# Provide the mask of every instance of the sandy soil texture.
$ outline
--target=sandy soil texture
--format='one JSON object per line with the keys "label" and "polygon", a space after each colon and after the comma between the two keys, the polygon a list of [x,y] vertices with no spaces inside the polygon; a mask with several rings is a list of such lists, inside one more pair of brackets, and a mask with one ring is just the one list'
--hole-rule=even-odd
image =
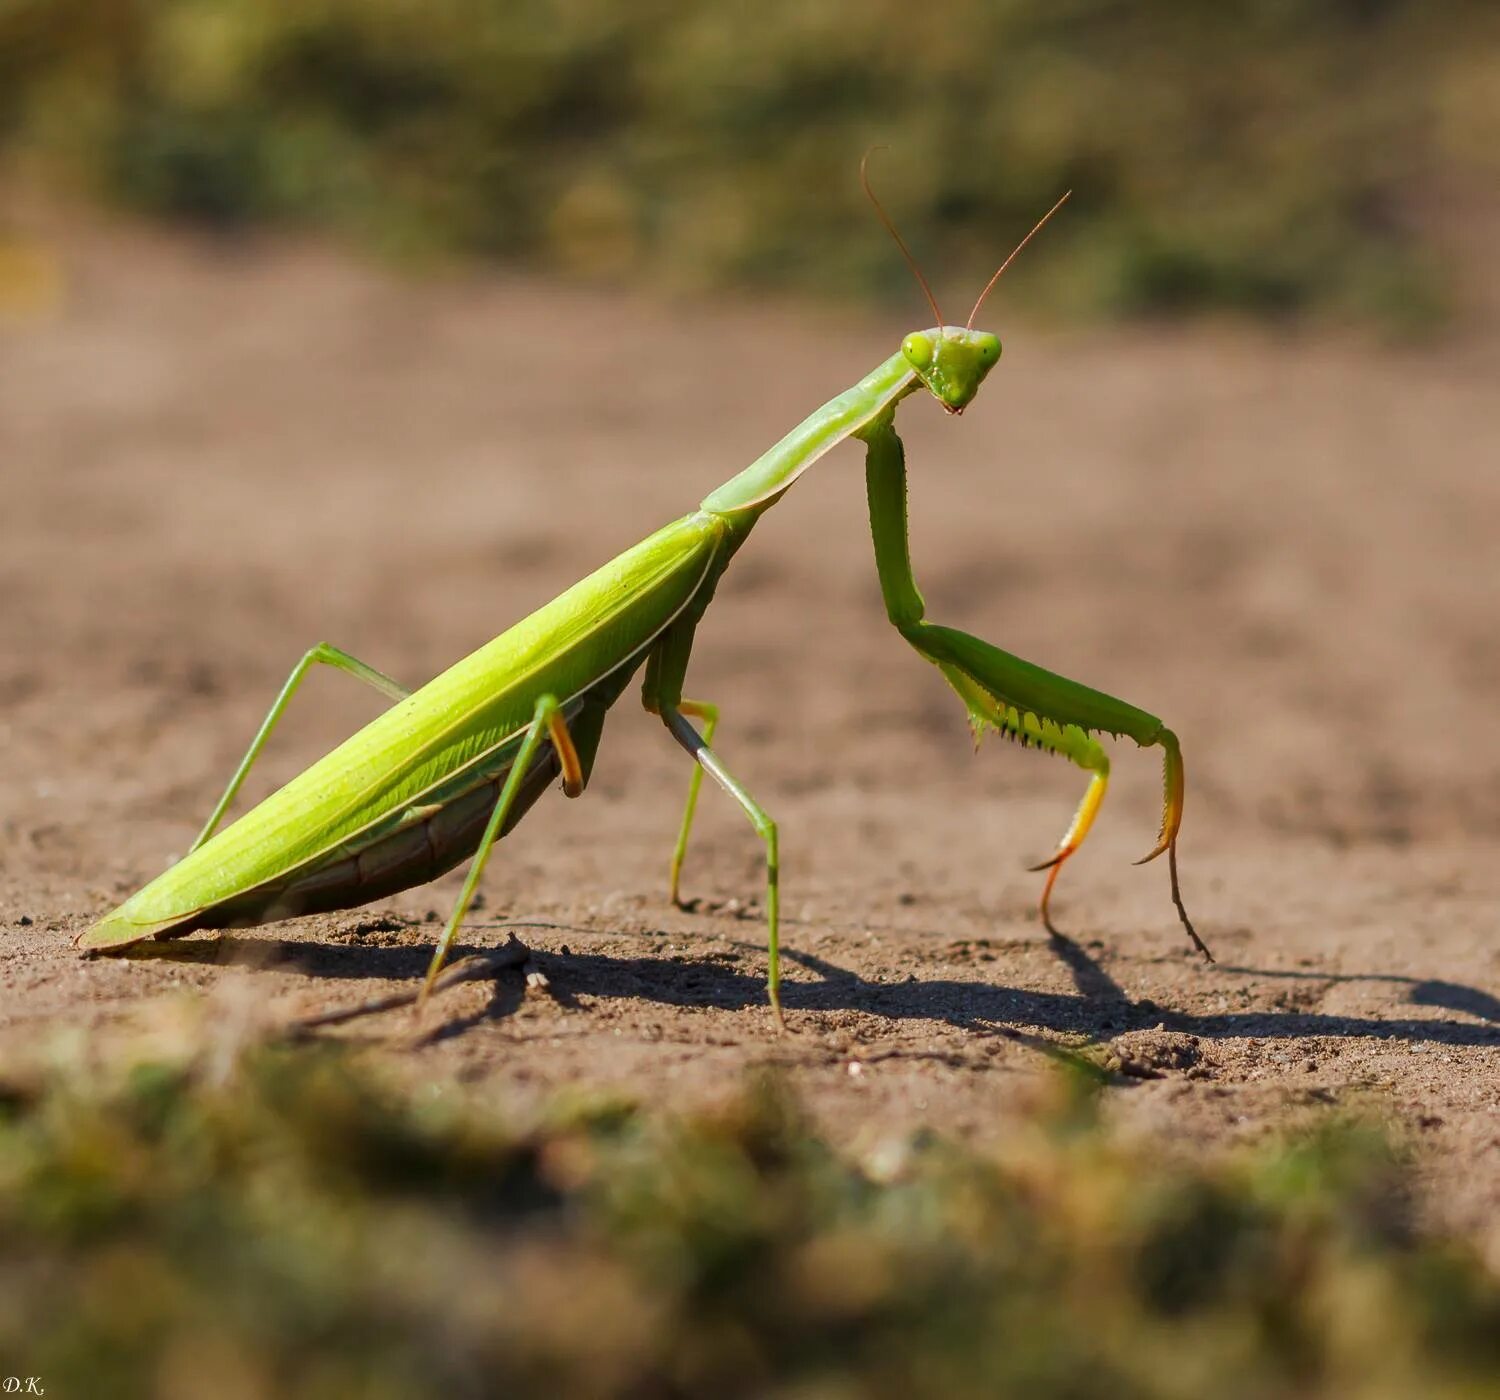
{"label": "sandy soil texture", "polygon": [[[1061,881],[1055,909],[1071,938],[1051,943],[1035,919],[1029,863],[1049,854],[1083,786],[1076,769],[992,740],[975,756],[959,705],[886,623],[874,575],[857,450],[827,457],[758,528],[701,629],[691,689],[724,705],[721,751],[782,824],[792,1034],[774,1036],[764,1004],[758,844],[736,811],[707,790],[681,912],[664,901],[666,861],[687,777],[681,754],[631,699],[612,716],[593,787],[579,803],[548,797],[496,856],[467,947],[497,946],[518,919],[541,979],[515,972],[450,991],[421,1028],[408,1011],[341,1030],[416,1077],[463,1076],[527,1106],[561,1085],[623,1090],[676,1103],[718,1094],[750,1065],[778,1063],[835,1133],[854,1144],[921,1122],[984,1140],[1046,1064],[1049,1045],[1106,1045],[1119,1072],[1108,1101],[1122,1128],[1180,1148],[1243,1140],[1337,1103],[1377,1111],[1415,1146],[1437,1216],[1477,1233],[1500,1261],[1500,768],[1493,719],[1500,669],[1495,571],[1500,543],[1500,342],[1475,335],[1426,351],[1208,327],[1058,337],[1017,326],[980,401],[959,421],[918,400],[906,406],[915,560],[932,616],[1161,713],[1182,736],[1189,773],[1183,888],[1218,965],[1192,957],[1172,914],[1164,866],[1131,867],[1156,834],[1156,758],[1124,743],[1097,832]],[[290,666],[310,643],[328,639],[408,681],[425,679],[704,495],[808,411],[889,354],[903,326],[757,305],[660,305],[504,277],[404,283],[319,249],[222,249],[110,229],[66,236],[64,309],[0,329],[0,1056],[18,1056],[75,1027],[105,1033],[202,998],[222,1024],[310,1015],[404,986],[419,973],[459,876],[366,910],[167,946],[125,961],[80,961],[70,938],[186,847]],[[345,677],[315,675],[251,786],[263,794],[375,712],[379,702]]]}

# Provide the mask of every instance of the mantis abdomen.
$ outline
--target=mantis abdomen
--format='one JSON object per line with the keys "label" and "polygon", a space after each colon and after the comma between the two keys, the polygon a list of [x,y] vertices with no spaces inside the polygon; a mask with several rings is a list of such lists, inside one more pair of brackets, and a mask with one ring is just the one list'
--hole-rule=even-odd
{"label": "mantis abdomen", "polygon": [[[243,928],[289,918],[357,907],[438,878],[474,853],[512,764],[507,761],[462,794],[412,809],[412,818],[381,834],[358,838],[286,875],[204,908],[181,921],[153,930],[153,938],[176,937],[198,929]],[[513,828],[562,771],[558,756],[550,745],[543,746],[531,762],[502,835]]]}
{"label": "mantis abdomen", "polygon": [[[476,851],[503,786],[527,744],[528,722],[540,700],[551,697],[587,780],[606,713],[644,661],[648,647],[699,594],[724,531],[710,518],[697,512],[665,527],[390,709],[101,920],[84,936],[83,947],[104,948],[206,928],[242,926],[352,906],[432,879]],[[513,826],[561,769],[556,744],[543,739],[526,758],[505,828]]]}

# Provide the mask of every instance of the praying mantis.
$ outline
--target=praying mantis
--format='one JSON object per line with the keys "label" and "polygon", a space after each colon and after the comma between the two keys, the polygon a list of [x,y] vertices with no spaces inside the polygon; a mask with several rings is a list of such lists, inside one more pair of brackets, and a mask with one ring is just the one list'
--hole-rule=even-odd
{"label": "praying mantis", "polygon": [[[899,404],[925,389],[949,415],[961,415],[1001,356],[1000,339],[973,326],[982,305],[1012,260],[1066,200],[1065,194],[999,266],[962,327],[945,324],[927,281],[867,181],[868,153],[860,171],[865,190],[920,284],[936,324],[905,336],[896,352],[853,386],[829,400],[750,465],[705,497],[697,509],[666,525],[414,692],[337,647],[319,643],[299,659],[188,855],[81,934],[77,944],[87,953],[116,953],[142,941],[257,924],[364,904],[433,879],[470,857],[468,872],[430,962],[420,997],[424,1001],[450,954],[493,847],[559,777],[565,795],[577,798],[588,786],[607,713],[642,669],[642,699],[694,763],[670,869],[669,897],[680,905],[680,878],[705,771],[736,801],[765,846],[768,1001],[778,1026],[783,1025],[779,949],[779,841],[777,824],[712,747],[720,716],[717,705],[683,696],[694,637],[726,569],[760,518],[822,457],[852,437],[865,446],[868,506],[878,575],[888,619],[920,656],[934,665],[963,703],[977,736],[988,730],[1069,759],[1090,775],[1086,791],[1045,872],[1039,906],[1042,923],[1056,935],[1048,906],[1060,869],[1086,838],[1107,789],[1110,762],[1098,736],[1124,737],[1163,750],[1164,798],[1159,838],[1142,863],[1167,854],[1172,902],[1195,948],[1212,959],[1183,906],[1176,863],[1185,789],[1181,749],[1174,733],[1147,711],[1011,655],[969,634],[927,620],[908,552],[905,453],[893,422]],[[329,664],[369,684],[394,703],[377,718],[221,831],[224,816],[309,669]]]}

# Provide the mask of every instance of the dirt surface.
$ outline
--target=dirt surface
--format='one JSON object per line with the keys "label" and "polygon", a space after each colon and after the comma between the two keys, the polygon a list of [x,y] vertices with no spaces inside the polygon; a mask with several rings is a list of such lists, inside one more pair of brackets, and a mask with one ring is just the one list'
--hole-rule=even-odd
{"label": "dirt surface", "polygon": [[[1107,1046],[1118,1073],[1108,1101],[1123,1130],[1189,1149],[1251,1138],[1336,1103],[1379,1112],[1415,1147],[1437,1216],[1473,1231],[1500,1262],[1500,1019],[1497,548],[1500,544],[1500,342],[1477,335],[1421,352],[1217,328],[1058,338],[1019,326],[977,404],[959,421],[915,399],[902,412],[911,465],[914,556],[930,614],[1161,713],[1182,737],[1190,781],[1182,851],[1185,898],[1220,961],[1201,965],[1176,926],[1163,864],[1131,868],[1156,834],[1157,761],[1125,742],[1097,832],[1063,877],[1054,910],[1072,938],[1050,942],[1033,914],[1037,875],[1083,786],[1076,769],[992,740],[975,756],[958,703],[885,622],[873,569],[857,450],[826,458],[763,523],[732,569],[699,636],[690,689],[725,706],[720,751],[782,824],[790,1035],[775,1036],[764,1004],[759,845],[735,810],[706,791],[682,912],[665,903],[665,866],[687,777],[681,753],[632,701],[617,708],[586,798],[543,801],[493,861],[467,947],[498,946],[514,919],[534,953],[528,969],[449,991],[422,1025],[406,1010],[339,1030],[413,1076],[470,1081],[527,1107],[562,1085],[686,1102],[723,1093],[750,1065],[781,1064],[835,1135],[857,1145],[922,1122],[984,1141],[1036,1082],[1051,1045]],[[366,910],[161,947],[129,960],[81,961],[71,937],[185,849],[290,666],[309,643],[329,639],[405,680],[425,679],[704,495],[808,411],[884,358],[904,327],[768,305],[667,306],[504,277],[404,283],[318,248],[217,248],[114,229],[63,236],[64,305],[0,328],[0,938],[0,1055],[15,1058],[74,1036],[201,1015],[224,1032],[358,1003],[418,976],[459,875]],[[263,794],[375,712],[379,702],[345,676],[314,676],[251,786]]]}

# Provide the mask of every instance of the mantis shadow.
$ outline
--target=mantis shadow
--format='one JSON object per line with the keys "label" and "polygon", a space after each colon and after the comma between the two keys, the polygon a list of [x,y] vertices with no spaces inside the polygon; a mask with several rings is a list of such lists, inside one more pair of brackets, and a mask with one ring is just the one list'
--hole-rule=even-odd
{"label": "mantis shadow", "polygon": [[1228,973],[1244,974],[1265,978],[1320,982],[1332,984],[1359,983],[1380,983],[1409,987],[1408,1000],[1415,1005],[1434,1006],[1465,1013],[1500,1025],[1500,998],[1479,989],[1438,979],[1421,978],[1397,974],[1340,974],[1310,971],[1269,970],[1227,965],[1223,970]]}
{"label": "mantis shadow", "polygon": [[[1211,1039],[1377,1038],[1460,1047],[1500,1044],[1500,999],[1479,989],[1437,979],[1387,974],[1346,974],[1222,967],[1221,974],[1329,983],[1378,982],[1407,988],[1409,1005],[1441,1007],[1477,1020],[1341,1016],[1324,1013],[1264,1009],[1203,1013],[1178,1010],[1128,994],[1099,962],[1074,940],[1054,934],[1047,943],[1068,970],[1076,990],[1069,994],[948,978],[879,983],[810,953],[784,948],[783,959],[815,975],[815,980],[793,979],[782,983],[787,1012],[858,1012],[889,1021],[930,1020],[978,1033],[1056,1032],[1098,1041],[1131,1030],[1156,1028]],[[764,972],[739,968],[739,957],[758,957],[761,949],[746,942],[737,953],[688,958],[680,954],[658,957],[533,950],[530,965],[546,973],[552,1000],[575,1009],[587,998],[637,1000],[666,1006],[735,1011],[766,1006]],[[174,961],[296,971],[316,979],[413,981],[426,973],[431,946],[315,943],[224,935],[215,939],[152,946],[136,955]],[[485,1008],[442,1024],[424,1042],[451,1038],[515,1012],[523,1000],[519,975],[502,973]],[[453,949],[453,960],[494,949],[464,942]],[[547,922],[543,927],[597,937],[598,930]]]}

